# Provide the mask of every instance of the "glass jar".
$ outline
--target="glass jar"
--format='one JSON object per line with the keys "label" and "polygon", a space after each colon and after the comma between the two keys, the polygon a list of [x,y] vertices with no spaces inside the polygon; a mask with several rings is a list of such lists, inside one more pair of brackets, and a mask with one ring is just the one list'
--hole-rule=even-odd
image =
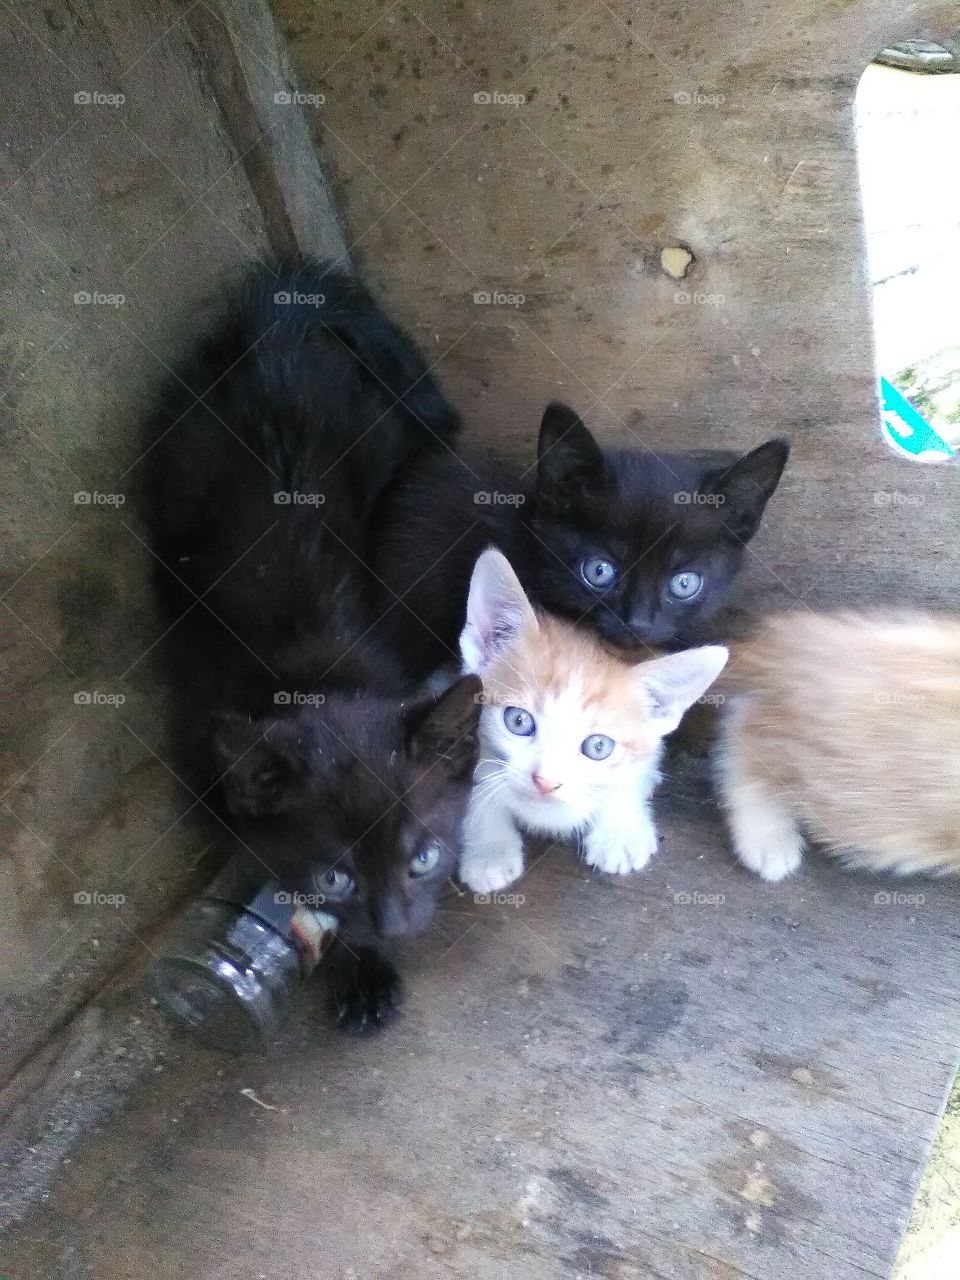
{"label": "glass jar", "polygon": [[334,941],[339,920],[323,909],[321,896],[290,893],[274,880],[265,881],[238,863],[232,863],[180,916],[163,939],[159,955],[148,972],[148,984],[163,1014],[210,1046],[238,1053],[262,1050],[279,1029],[294,991],[303,979],[313,972]]}

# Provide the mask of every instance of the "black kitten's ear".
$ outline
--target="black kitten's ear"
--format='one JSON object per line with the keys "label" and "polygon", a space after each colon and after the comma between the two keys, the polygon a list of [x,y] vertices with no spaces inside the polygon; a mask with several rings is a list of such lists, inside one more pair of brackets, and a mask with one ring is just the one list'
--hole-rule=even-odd
{"label": "black kitten's ear", "polygon": [[470,675],[460,679],[437,700],[411,709],[407,714],[409,752],[417,760],[442,760],[447,771],[453,777],[469,776],[476,766],[478,755],[477,728],[482,705],[482,683],[478,677]]}
{"label": "black kitten's ear", "polygon": [[603,455],[593,436],[574,410],[559,402],[552,402],[547,406],[542,419],[538,443],[537,493],[541,500],[545,497],[562,499],[573,494],[596,488],[602,478]]}
{"label": "black kitten's ear", "polygon": [[743,543],[749,541],[757,531],[766,504],[778,485],[790,451],[790,443],[784,439],[772,439],[743,456],[731,466],[711,473],[703,487],[706,491],[723,496],[724,501],[717,512],[725,528],[734,538]]}
{"label": "black kitten's ear", "polygon": [[217,774],[228,810],[238,816],[259,817],[275,815],[292,809],[302,798],[308,771],[307,756],[302,746],[300,729],[293,724],[262,719],[252,720],[234,716],[225,716],[218,721],[213,738]]}

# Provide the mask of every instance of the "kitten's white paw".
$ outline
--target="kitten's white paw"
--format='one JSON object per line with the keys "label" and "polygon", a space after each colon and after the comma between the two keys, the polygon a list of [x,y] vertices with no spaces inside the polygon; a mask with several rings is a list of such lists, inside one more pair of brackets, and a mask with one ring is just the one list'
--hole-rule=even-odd
{"label": "kitten's white paw", "polygon": [[628,874],[644,867],[657,849],[657,834],[652,824],[648,822],[628,832],[617,829],[605,831],[602,827],[590,829],[585,835],[583,843],[583,858],[586,863],[605,873],[614,874]]}
{"label": "kitten's white paw", "polygon": [[522,845],[514,849],[492,849],[471,850],[464,855],[459,870],[460,879],[470,889],[477,893],[488,894],[498,892],[517,880],[523,874],[524,864]]}
{"label": "kitten's white paw", "polygon": [[740,764],[735,775],[724,766],[720,781],[721,802],[726,810],[735,854],[743,864],[769,882],[777,882],[798,868],[802,858],[804,839],[793,815],[791,794],[787,791],[779,792],[750,774]]}
{"label": "kitten's white paw", "polygon": [[790,823],[775,830],[758,831],[748,840],[739,832],[735,844],[735,851],[740,861],[768,882],[778,882],[797,869],[802,859],[803,843],[801,835]]}

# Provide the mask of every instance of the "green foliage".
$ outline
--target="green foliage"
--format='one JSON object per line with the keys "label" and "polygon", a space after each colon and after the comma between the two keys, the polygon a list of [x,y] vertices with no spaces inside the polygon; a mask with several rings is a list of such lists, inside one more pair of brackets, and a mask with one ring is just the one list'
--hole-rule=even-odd
{"label": "green foliage", "polygon": [[[960,380],[960,369],[954,369],[945,376],[941,368],[936,374],[918,370],[917,366],[907,366],[891,378],[891,382],[914,404],[917,409],[936,429],[941,430],[945,427],[960,425],[960,402],[947,410],[943,403],[943,393],[953,391]],[[948,401],[953,398],[949,393],[946,397]]]}

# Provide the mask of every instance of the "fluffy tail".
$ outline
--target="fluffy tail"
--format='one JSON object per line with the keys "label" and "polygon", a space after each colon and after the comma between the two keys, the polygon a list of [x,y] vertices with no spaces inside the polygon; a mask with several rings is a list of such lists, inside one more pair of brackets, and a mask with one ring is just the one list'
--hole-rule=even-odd
{"label": "fluffy tail", "polygon": [[459,427],[459,417],[440,389],[412,340],[383,313],[363,283],[323,262],[302,260],[281,264],[276,273],[268,268],[258,269],[248,283],[243,310],[245,337],[257,345],[258,361],[269,396],[278,404],[293,400],[300,405],[314,394],[321,402],[329,395],[330,363],[320,358],[320,346],[339,347],[353,357],[353,374],[383,396],[385,411],[391,405],[405,420],[412,446],[429,451],[438,447],[453,446]]}

